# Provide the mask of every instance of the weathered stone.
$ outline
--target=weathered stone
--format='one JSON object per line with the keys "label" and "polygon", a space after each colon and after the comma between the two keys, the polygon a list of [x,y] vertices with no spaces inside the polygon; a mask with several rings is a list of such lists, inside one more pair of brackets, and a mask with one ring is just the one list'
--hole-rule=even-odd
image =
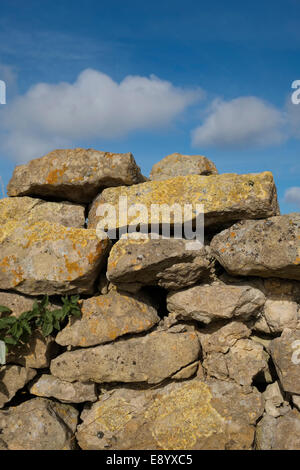
{"label": "weathered stone", "polygon": [[275,418],[267,414],[263,418],[257,425],[256,438],[256,448],[259,450],[300,450],[300,416],[298,411],[294,409],[282,416]]}
{"label": "weathered stone", "polygon": [[64,403],[72,403],[93,402],[97,400],[97,396],[94,383],[86,383],[76,382],[72,383],[63,381],[58,378],[51,375],[44,374],[30,386],[29,391],[32,394],[41,397],[53,397]]}
{"label": "weathered stone", "polygon": [[197,379],[181,382],[174,382],[162,387],[144,390],[125,388],[117,388],[100,395],[99,401],[92,405],[91,409],[84,410],[81,416],[83,423],[78,426],[77,437],[80,447],[87,450],[102,450],[106,449],[123,450],[147,449],[156,450],[251,449],[254,437],[254,424],[264,411],[260,393],[256,389],[252,389],[246,393],[243,388],[235,384],[212,380],[205,382]]}
{"label": "weathered stone", "polygon": [[268,370],[268,356],[262,345],[255,342],[248,338],[252,331],[244,325],[238,322],[231,322],[210,334],[204,330],[200,331],[199,335],[202,348],[203,358],[202,366],[206,371],[207,375],[222,380],[232,380],[241,385],[250,386],[255,376],[264,371]]}
{"label": "weathered stone", "polygon": [[32,160],[27,164],[16,167],[7,188],[7,195],[12,196],[39,196],[44,198],[53,197],[83,203],[90,202],[99,193],[101,188],[113,186],[136,184],[145,180],[131,153],[121,154],[116,154],[88,149],[78,148],[74,149],[61,149],[53,151],[43,157]]}
{"label": "weathered stone", "polygon": [[300,409],[300,395],[292,395],[292,401],[295,406],[299,411]]}
{"label": "weathered stone", "polygon": [[199,342],[193,327],[183,326],[179,328],[175,327],[167,331],[155,331],[143,337],[132,338],[90,348],[66,352],[51,361],[51,373],[55,376],[67,381],[92,381],[100,383],[111,382],[143,382],[155,384],[173,375],[181,369],[198,359],[200,348]]}
{"label": "weathered stone", "polygon": [[58,347],[54,340],[51,336],[44,337],[39,330],[34,330],[28,342],[19,346],[15,346],[9,350],[6,361],[10,363],[18,364],[29,368],[29,367],[37,369],[49,367],[51,359],[56,355],[58,351]]}
{"label": "weathered stone", "polygon": [[113,247],[108,258],[107,276],[109,280],[120,288],[131,291],[136,291],[144,285],[158,285],[167,289],[176,289],[194,284],[200,280],[206,279],[211,275],[214,263],[207,248],[203,247],[196,250],[189,250],[188,246],[190,242],[182,239],[129,239],[120,239]]}
{"label": "weathered stone", "polygon": [[[12,311],[12,315],[18,317],[24,312],[31,310],[36,299],[32,297],[28,297],[23,295],[12,292],[6,292],[0,291],[0,305],[7,307]],[[0,315],[1,318],[1,312]]]}
{"label": "weathered stone", "polygon": [[11,221],[0,228],[0,289],[11,289],[25,294],[36,295],[40,294],[83,293],[91,293],[96,277],[107,254],[109,246],[109,240],[99,240],[94,230],[89,230],[70,227],[65,227],[61,225],[44,221],[32,224]]}
{"label": "weathered stone", "polygon": [[[130,187],[109,188],[104,190],[94,201],[88,216],[88,224],[89,228],[95,228],[99,221],[106,221],[108,229],[121,228],[136,224],[135,220],[138,216],[141,224],[173,224],[174,220],[178,223],[178,216],[174,217],[174,213],[163,212],[155,215],[152,204],[160,205],[167,204],[170,208],[176,204],[182,215],[185,204],[190,204],[194,212],[190,220],[195,220],[199,213],[199,204],[203,204],[205,222],[205,226],[216,225],[227,223],[242,219],[255,219],[273,216],[279,214],[276,190],[272,174],[268,172],[257,174],[250,174],[244,175],[228,174],[205,176],[194,175],[180,176],[163,181],[152,181]],[[114,213],[101,215],[99,211],[104,204],[110,204],[114,206],[117,218]],[[127,212],[123,203],[124,199],[118,199],[122,196],[127,196]],[[146,211],[141,211],[137,207],[140,203],[145,206]],[[120,209],[122,213],[120,218],[118,215]],[[136,207],[139,215],[134,211]]]}
{"label": "weathered stone", "polygon": [[150,175],[150,180],[155,181],[153,180],[159,181],[179,176],[184,176],[193,174],[198,175],[206,175],[219,174],[213,162],[204,156],[198,155],[183,155],[179,153],[174,153],[167,156],[153,166]]}
{"label": "weathered stone", "polygon": [[5,446],[9,450],[70,450],[75,448],[75,444],[74,433],[76,429],[78,417],[78,412],[72,405],[61,404],[47,399],[39,398],[34,398],[15,407],[11,407],[7,410],[0,411],[0,417],[1,439]]}
{"label": "weathered stone", "polygon": [[36,374],[35,370],[22,367],[15,365],[7,365],[0,368],[0,409],[15,396],[16,392],[24,387],[26,383],[33,379]]}
{"label": "weathered stone", "polygon": [[275,277],[300,280],[300,214],[294,214],[272,217],[266,220],[244,220],[236,224],[216,235],[211,242],[211,247],[215,256],[223,267],[231,274],[247,276]]}
{"label": "weathered stone", "polygon": [[221,353],[226,354],[232,346],[234,346],[238,340],[248,338],[251,334],[251,330],[244,324],[237,321],[233,321],[223,326],[215,325],[211,325],[208,327],[199,330],[198,334],[201,344],[203,354],[206,356],[211,353]]}
{"label": "weathered stone", "polygon": [[118,337],[130,333],[139,333],[149,329],[159,322],[159,318],[156,310],[152,305],[148,297],[142,294],[134,296],[126,293],[122,293],[112,289],[107,295],[102,295],[83,300],[81,306],[82,316],[79,320],[71,318],[69,324],[63,330],[59,332],[56,338],[56,342],[61,345],[66,345],[79,346],[83,347],[96,345],[114,340]]}
{"label": "weathered stone", "polygon": [[282,392],[277,381],[268,385],[263,395],[265,402],[265,410],[267,414],[276,418],[289,412],[291,408],[288,403],[284,399]]}
{"label": "weathered stone", "polygon": [[297,303],[289,300],[275,300],[267,299],[263,309],[261,317],[258,320],[254,325],[254,329],[266,333],[281,333],[283,329],[288,328],[295,329],[299,323],[300,317],[299,312],[299,308]]}
{"label": "weathered stone", "polygon": [[264,304],[265,300],[264,294],[260,291],[249,286],[244,286],[228,285],[217,282],[209,285],[199,285],[186,289],[175,292],[170,292],[167,297],[167,307],[169,311],[176,314],[178,318],[186,320],[196,320],[207,324],[215,320],[235,318],[235,319],[244,320],[256,315]]}
{"label": "weathered stone", "polygon": [[280,337],[271,341],[269,350],[277,371],[280,382],[284,391],[294,394],[300,394],[300,330],[284,329]]}
{"label": "weathered stone", "polygon": [[80,228],[83,228],[85,224],[85,206],[78,204],[73,204],[69,202],[49,202],[37,198],[25,197],[17,197],[13,198],[0,199],[0,224],[1,226],[10,221],[25,221],[33,223],[45,220],[51,223],[60,223],[61,225]]}

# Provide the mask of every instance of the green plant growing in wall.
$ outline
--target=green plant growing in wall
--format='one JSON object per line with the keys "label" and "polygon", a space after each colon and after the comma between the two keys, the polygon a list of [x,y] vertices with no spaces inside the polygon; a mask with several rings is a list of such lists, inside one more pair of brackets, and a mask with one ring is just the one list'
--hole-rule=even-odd
{"label": "green plant growing in wall", "polygon": [[26,344],[30,339],[31,334],[35,329],[39,329],[46,338],[55,330],[59,331],[64,320],[70,315],[80,319],[81,313],[79,302],[79,296],[65,296],[61,298],[62,303],[62,307],[55,309],[49,309],[49,299],[47,295],[40,301],[35,301],[31,310],[23,312],[19,317],[11,316],[12,311],[8,307],[0,306],[0,314],[4,315],[0,319],[0,364],[5,364],[5,358],[8,347],[12,347],[22,344]]}

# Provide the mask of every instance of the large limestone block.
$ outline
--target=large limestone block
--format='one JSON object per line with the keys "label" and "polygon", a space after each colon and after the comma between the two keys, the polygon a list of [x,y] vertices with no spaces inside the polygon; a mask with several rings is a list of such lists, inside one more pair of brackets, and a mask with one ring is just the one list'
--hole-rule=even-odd
{"label": "large limestone block", "polygon": [[97,396],[94,383],[86,383],[76,382],[72,383],[60,380],[58,378],[48,374],[44,374],[36,380],[33,385],[29,386],[29,391],[32,395],[36,395],[40,397],[53,397],[64,403],[72,403],[93,402],[97,400]]}
{"label": "large limestone block", "polygon": [[41,199],[28,197],[17,197],[13,198],[0,199],[0,226],[10,221],[17,221],[38,222],[45,220],[54,223],[59,223],[65,226],[83,228],[85,223],[85,207],[79,204],[75,204],[68,202],[49,202]]}
{"label": "large limestone block", "polygon": [[80,448],[88,450],[200,450],[251,449],[254,437],[254,425],[257,419],[262,415],[263,409],[261,394],[255,389],[245,390],[236,384],[213,380],[205,382],[197,379],[169,384],[168,385],[145,390],[125,388],[117,388],[100,395],[99,401],[83,411],[81,418],[83,422],[77,427],[77,437]]}
{"label": "large limestone block", "polygon": [[189,249],[190,242],[182,239],[151,239],[150,237],[143,239],[122,239],[115,243],[111,251],[108,259],[107,274],[108,279],[119,287],[131,291],[135,291],[144,285],[158,285],[167,289],[177,289],[194,284],[198,281],[209,278],[212,272],[214,264],[213,260],[209,253],[209,249],[205,247],[194,250]]}
{"label": "large limestone block", "polygon": [[129,294],[112,290],[108,294],[96,296],[82,301],[81,308],[82,315],[80,319],[70,319],[69,323],[56,337],[56,342],[61,345],[65,346],[70,345],[75,347],[79,346],[83,347],[92,346],[112,341],[123,335],[131,333],[140,333],[153,327],[160,319],[155,308],[151,303],[150,298],[144,295],[133,296]]}
{"label": "large limestone block", "polygon": [[204,156],[198,155],[183,155],[179,153],[174,153],[167,156],[153,166],[150,175],[150,180],[155,181],[159,181],[179,176],[184,176],[192,174],[201,175],[219,174],[213,162]]}
{"label": "large limestone block", "polygon": [[300,213],[285,215],[257,221],[247,220],[243,220],[218,234],[213,239],[211,243],[211,247],[215,256],[222,266],[231,274],[247,276],[275,277],[300,280]]}
{"label": "large limestone block", "polygon": [[89,230],[70,227],[65,227],[61,225],[44,221],[31,224],[11,221],[0,228],[0,289],[8,289],[31,295],[73,293],[90,293],[100,268],[106,257],[109,247],[109,239],[99,240],[94,230]]}
{"label": "large limestone block", "polygon": [[[138,217],[141,224],[160,223],[167,224],[174,221],[174,215],[171,211],[171,216],[165,213],[151,216],[151,204],[166,204],[170,207],[177,203],[183,216],[184,204],[190,204],[195,212],[191,216],[191,220],[195,220],[199,213],[197,205],[202,204],[204,208],[205,226],[236,221],[240,219],[258,219],[273,216],[279,214],[276,190],[272,174],[268,172],[263,173],[242,175],[228,174],[205,176],[194,175],[180,176],[162,181],[152,181],[128,187],[110,188],[104,190],[94,201],[88,216],[90,228],[95,228],[100,220],[106,219],[110,229],[124,227],[126,215],[124,199],[118,200],[122,196],[127,196],[127,225],[134,225],[134,220]],[[116,216],[116,221],[114,220],[115,214],[97,214],[103,204],[110,204],[115,208]],[[134,209],[141,204],[147,209],[137,214]],[[122,213],[119,218],[119,208]],[[177,215],[175,220],[178,224]]]}
{"label": "large limestone block", "polygon": [[104,187],[135,184],[145,180],[131,153],[117,154],[88,149],[77,148],[75,149],[61,149],[53,151],[43,157],[32,160],[27,164],[16,167],[7,188],[7,195],[12,196],[39,196],[45,198],[50,197],[83,203],[89,202],[98,194],[100,189]]}
{"label": "large limestone block", "polygon": [[70,450],[75,448],[75,444],[74,433],[76,429],[78,418],[78,412],[73,406],[56,402],[42,398],[34,398],[19,405],[8,409],[0,411],[0,419],[1,439],[3,447],[8,450]]}
{"label": "large limestone block", "polygon": [[176,315],[177,318],[183,320],[196,320],[207,324],[213,321],[221,319],[233,319],[246,320],[253,316],[256,316],[265,303],[265,295],[259,290],[248,286],[228,285],[216,282],[209,285],[199,285],[174,292],[170,292],[167,297],[167,305],[168,311]]}
{"label": "large limestone block", "polygon": [[179,370],[197,360],[199,355],[200,349],[199,341],[193,327],[182,326],[165,331],[156,331],[141,337],[120,340],[116,342],[85,349],[79,349],[70,352],[66,352],[51,361],[51,373],[60,379],[72,382],[77,381],[85,382],[92,381],[100,383],[111,382],[125,382],[130,383],[141,382],[155,384],[177,373]]}
{"label": "large limestone block", "polygon": [[284,391],[294,394],[300,394],[300,330],[293,330],[288,328],[283,330],[281,336],[271,341],[269,350],[277,371],[280,382]]}
{"label": "large limestone block", "polygon": [[288,413],[283,416],[276,418],[266,414],[260,422],[258,423],[257,428],[255,441],[257,450],[300,450],[300,415],[298,411],[294,409],[289,411]]}
{"label": "large limestone block", "polygon": [[14,397],[17,391],[25,386],[25,384],[35,377],[36,371],[32,369],[22,367],[15,365],[7,365],[0,368],[0,408],[1,408]]}

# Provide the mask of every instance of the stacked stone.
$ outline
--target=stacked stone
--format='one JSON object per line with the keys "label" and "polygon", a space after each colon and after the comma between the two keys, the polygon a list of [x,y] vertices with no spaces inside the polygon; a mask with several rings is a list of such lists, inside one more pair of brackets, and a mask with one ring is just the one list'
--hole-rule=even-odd
{"label": "stacked stone", "polygon": [[[237,449],[300,449],[300,214],[280,215],[274,181],[271,172],[243,175],[218,173],[214,164],[204,156],[169,155],[154,166],[149,179],[144,177],[131,154],[113,154],[92,150],[76,149],[56,151],[16,168],[8,187],[9,197],[0,201],[0,304],[9,307],[16,316],[31,308],[36,297],[48,294],[53,305],[57,305],[57,296],[63,294],[81,294],[82,318],[70,321],[58,334],[45,338],[36,330],[29,344],[11,351],[7,358],[7,364],[0,369],[0,449],[156,449],[160,450]],[[187,249],[188,240],[172,238],[122,237],[114,243],[107,239],[98,237],[96,231],[101,205],[109,203],[119,211],[119,196],[127,196],[128,205],[141,204],[150,209],[151,204],[204,204],[206,237],[204,246],[191,250]],[[115,229],[122,228],[117,219]]]}

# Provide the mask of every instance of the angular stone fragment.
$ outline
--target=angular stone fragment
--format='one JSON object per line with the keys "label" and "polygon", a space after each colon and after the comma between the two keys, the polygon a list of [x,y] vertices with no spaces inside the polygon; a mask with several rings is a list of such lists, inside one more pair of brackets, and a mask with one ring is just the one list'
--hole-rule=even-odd
{"label": "angular stone fragment", "polygon": [[14,407],[10,407],[8,410],[0,410],[0,419],[1,439],[6,449],[11,450],[70,450],[75,448],[75,444],[74,433],[76,429],[78,417],[78,412],[73,406],[64,404],[41,398],[35,398]]}
{"label": "angular stone fragment", "polygon": [[44,198],[51,197],[63,199],[76,202],[85,203],[89,202],[99,193],[101,188],[113,186],[137,184],[145,180],[131,153],[121,154],[116,154],[89,149],[75,148],[77,149],[61,149],[53,151],[43,157],[32,160],[27,164],[16,167],[7,188],[7,195],[12,196],[39,196]]}
{"label": "angular stone fragment", "polygon": [[[191,205],[194,215],[184,217],[185,221],[194,220],[199,212],[199,204],[204,206],[205,226],[224,224],[242,219],[256,219],[268,217],[279,214],[276,190],[272,174],[268,172],[263,173],[242,175],[232,174],[212,175],[208,177],[195,175],[180,176],[163,181],[152,181],[130,187],[110,188],[104,190],[94,201],[88,216],[88,224],[89,228],[95,228],[99,221],[106,220],[108,228],[113,229],[136,224],[135,220],[138,216],[140,224],[160,223],[167,224],[173,224],[174,220],[178,223],[178,215],[174,218],[174,213],[169,214],[168,211],[155,215],[152,204],[160,205],[167,204],[171,209],[175,203],[183,215],[184,205]],[[110,214],[100,214],[101,208],[104,204],[110,204],[116,209]],[[145,210],[136,212],[134,209],[141,204],[145,206]],[[127,212],[125,208],[124,198],[119,200],[120,196],[127,196]],[[118,216],[120,209],[122,213]]]}
{"label": "angular stone fragment", "polygon": [[159,181],[179,176],[184,176],[192,174],[199,175],[206,175],[219,174],[213,162],[204,156],[198,155],[183,155],[179,153],[174,153],[167,156],[153,166],[150,175],[150,180],[155,181]]}
{"label": "angular stone fragment", "polygon": [[255,323],[254,328],[259,331],[269,334],[270,333],[280,333],[286,328],[296,329],[300,319],[299,307],[297,303],[289,300],[275,300],[267,299],[263,309],[261,318]]}
{"label": "angular stone fragment", "polygon": [[256,437],[256,448],[259,450],[300,450],[300,414],[296,409],[291,410],[283,416],[276,418],[266,414],[257,426]]}
{"label": "angular stone fragment", "polygon": [[55,342],[53,337],[50,336],[44,337],[39,330],[34,330],[28,342],[19,346],[15,346],[9,349],[6,360],[7,363],[12,363],[37,369],[49,367],[51,359],[58,353],[58,346]]}
{"label": "angular stone fragment", "polygon": [[217,282],[209,285],[199,285],[186,289],[175,292],[170,292],[167,297],[167,309],[178,317],[177,318],[184,320],[196,320],[207,324],[218,319],[228,319],[233,318],[241,320],[245,320],[257,314],[264,304],[265,300],[265,296],[260,290],[247,286],[228,285]]}
{"label": "angular stone fragment", "polygon": [[80,447],[87,450],[142,450],[146,449],[157,450],[170,450],[251,449],[254,437],[254,424],[264,411],[260,393],[255,388],[245,393],[242,387],[235,384],[212,380],[205,382],[197,379],[181,382],[174,382],[167,385],[145,390],[119,387],[100,396],[99,401],[92,405],[91,409],[84,410],[81,416],[82,421],[77,430],[77,437]]}
{"label": "angular stone fragment", "polygon": [[83,293],[92,293],[94,282],[109,249],[109,240],[98,240],[94,230],[78,229],[44,221],[31,224],[11,221],[0,228],[0,289],[11,289],[25,294],[36,295],[42,294]]}
{"label": "angular stone fragment", "polygon": [[267,414],[276,418],[289,412],[291,408],[290,407],[287,401],[284,400],[284,397],[277,381],[273,383],[269,384],[266,388],[265,392],[263,394],[265,401],[265,410]]}
{"label": "angular stone fragment", "polygon": [[35,370],[26,368],[15,365],[7,365],[0,368],[0,409],[15,396],[16,392],[24,387],[26,383],[33,379],[36,374]]}
{"label": "angular stone fragment", "polygon": [[189,250],[190,241],[180,239],[155,239],[147,238],[145,239],[121,239],[113,246],[108,260],[107,273],[108,279],[122,289],[132,291],[136,291],[144,285],[158,285],[167,289],[176,289],[194,284],[198,281],[209,278],[213,269],[214,263],[207,248],[203,247],[196,250]]}
{"label": "angular stone fragment", "polygon": [[269,351],[275,365],[281,385],[284,391],[294,394],[300,394],[300,330],[292,330],[287,328],[283,330],[281,336],[271,341]]}
{"label": "angular stone fragment", "polygon": [[193,327],[183,326],[165,331],[155,331],[142,337],[132,338],[90,348],[66,352],[54,359],[51,363],[51,373],[55,376],[70,382],[79,381],[83,382],[92,381],[100,383],[111,382],[125,382],[129,383],[142,382],[155,384],[173,375],[181,369],[198,359],[200,348],[199,342]]}
{"label": "angular stone fragment", "polygon": [[211,242],[211,247],[215,256],[222,266],[231,274],[247,276],[275,277],[300,280],[300,214],[295,213],[293,214],[274,217],[264,220],[244,220],[236,224],[216,235]]}
{"label": "angular stone fragment", "polygon": [[211,325],[208,327],[201,329],[198,333],[200,340],[204,357],[211,353],[221,353],[226,354],[232,346],[234,346],[238,340],[248,338],[251,334],[251,330],[244,324],[238,321],[232,321],[223,326],[215,325]]}
{"label": "angular stone fragment", "polygon": [[207,375],[222,380],[232,380],[241,385],[250,386],[254,378],[258,374],[268,370],[268,356],[262,345],[255,342],[248,338],[251,332],[251,330],[241,323],[234,321],[218,329],[216,327],[214,332],[210,334],[205,329],[201,331],[199,335],[202,348],[203,358],[202,366],[206,371]]}
{"label": "angular stone fragment", "polygon": [[156,309],[152,306],[149,298],[144,295],[139,295],[133,296],[129,294],[112,290],[106,295],[102,295],[83,300],[81,305],[82,317],[79,319],[70,319],[70,323],[63,330],[59,332],[56,338],[57,343],[64,346],[68,345],[86,347],[112,341],[118,337],[130,333],[139,333],[149,329],[159,322],[160,318],[158,317]]}
{"label": "angular stone fragment", "polygon": [[60,223],[61,225],[80,228],[83,228],[85,223],[85,206],[78,204],[73,204],[69,202],[49,202],[37,198],[25,197],[16,197],[14,198],[6,198],[0,200],[0,224],[1,226],[10,221],[21,221],[25,220],[32,223],[45,220],[51,223]]}
{"label": "angular stone fragment", "polygon": [[72,383],[63,381],[51,375],[43,374],[33,385],[29,388],[29,392],[40,397],[53,397],[64,403],[72,403],[93,402],[97,400],[97,396],[94,383],[86,383],[76,382]]}

